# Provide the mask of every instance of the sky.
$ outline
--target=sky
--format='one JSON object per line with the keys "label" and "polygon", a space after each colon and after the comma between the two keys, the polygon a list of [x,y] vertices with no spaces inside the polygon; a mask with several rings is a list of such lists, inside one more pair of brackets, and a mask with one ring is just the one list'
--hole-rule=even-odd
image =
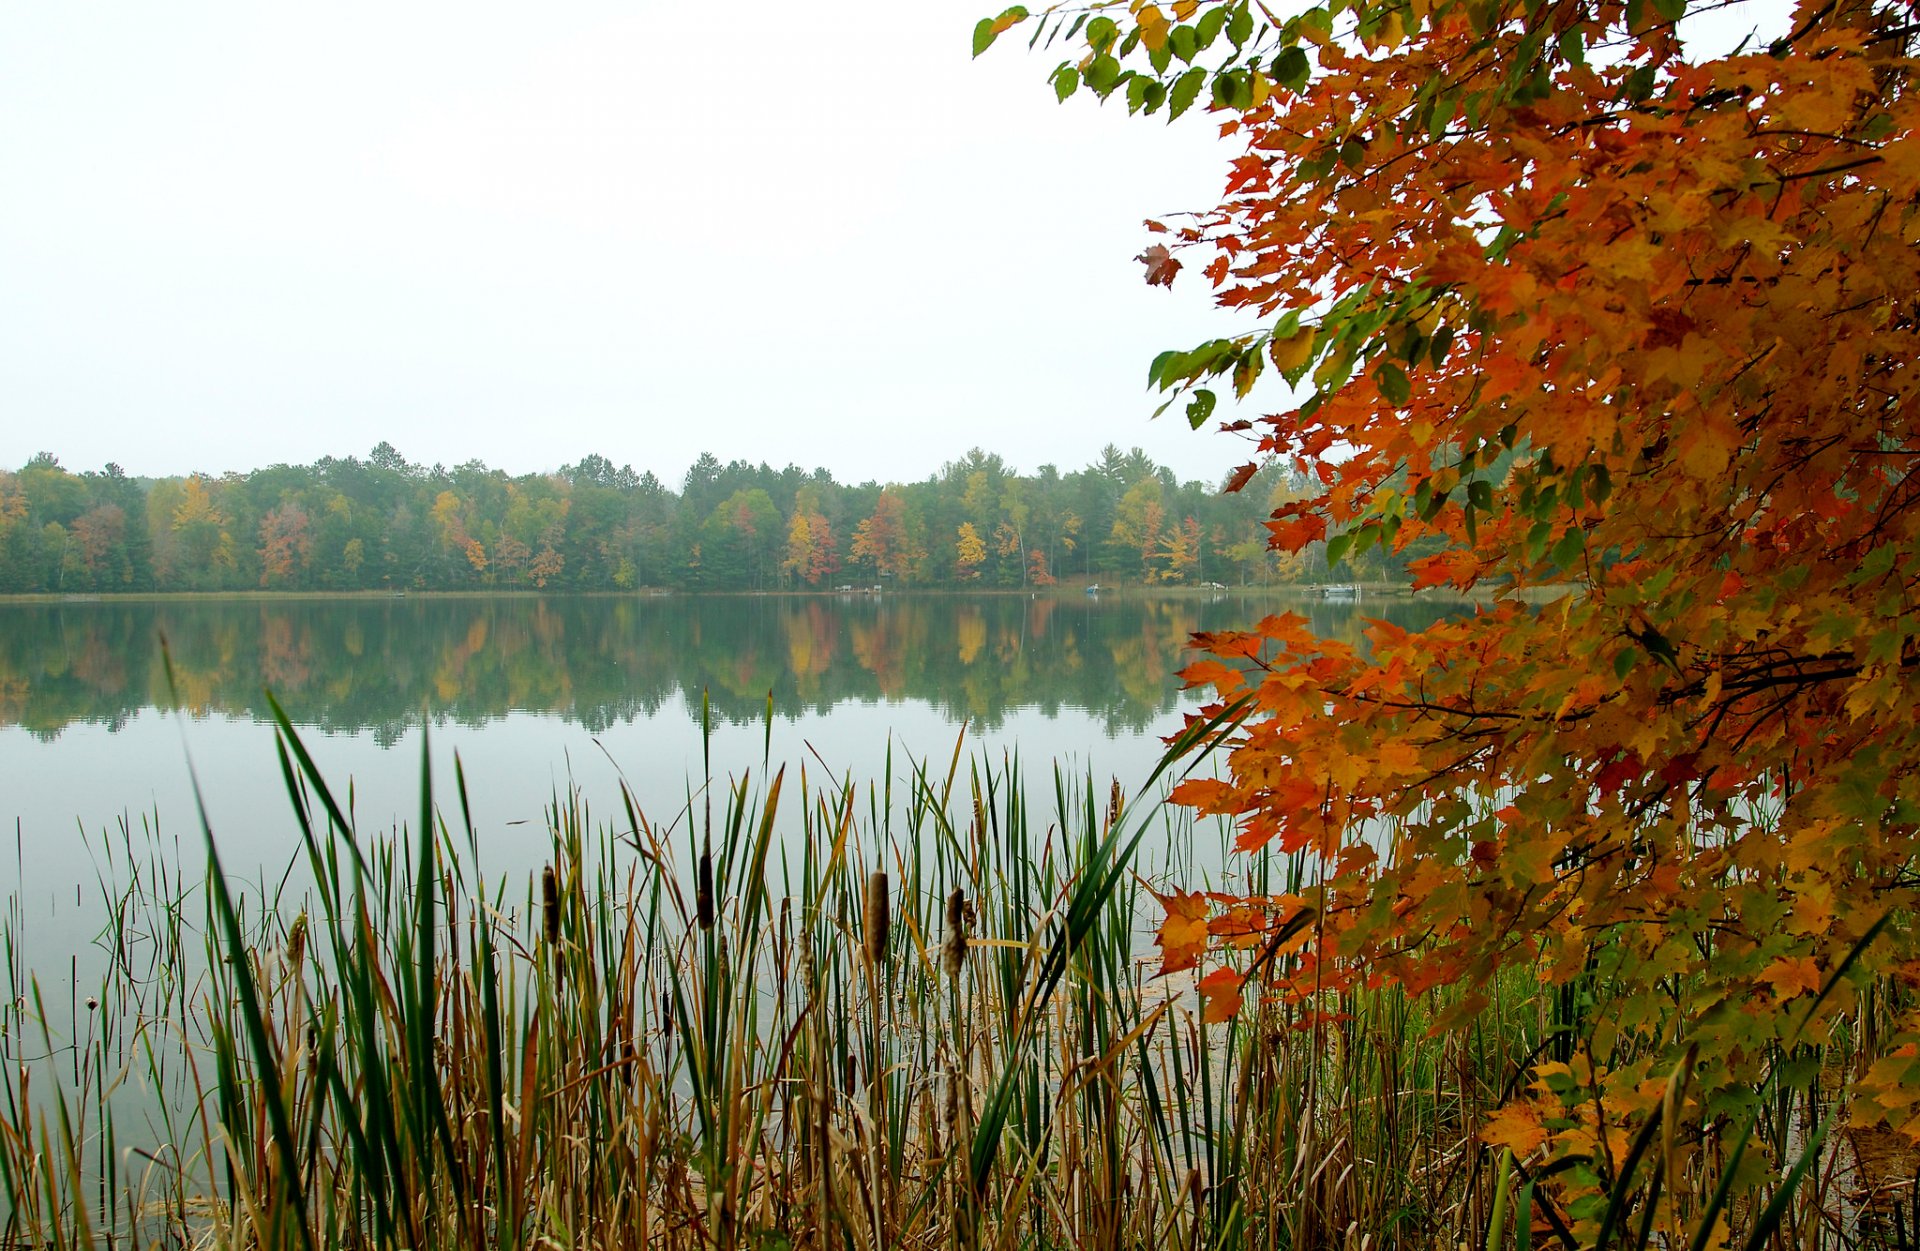
{"label": "sky", "polygon": [[551,470],[593,451],[676,484],[697,455],[827,467],[842,481],[919,479],[979,445],[1023,471],[1084,466],[1105,443],[1141,447],[1185,478],[1219,479],[1248,449],[1231,435],[1191,432],[1177,410],[1154,422],[1144,374],[1153,354],[1245,327],[1213,309],[1201,280],[1150,289],[1142,279],[1143,218],[1217,203],[1229,153],[1199,109],[1172,126],[1082,97],[1057,105],[1045,78],[1058,58],[1010,37],[976,62],[969,41],[985,0],[933,0],[866,10],[745,1],[717,8],[646,3],[348,3],[0,4],[0,467],[48,450],[75,471],[117,462],[134,475],[214,472],[364,453],[385,439],[416,463],[482,461],[515,473]]}
{"label": "sky", "polygon": [[[1156,421],[1144,374],[1155,353],[1250,327],[1215,310],[1197,273],[1165,290],[1142,281],[1143,219],[1216,204],[1231,151],[1199,108],[1172,125],[1081,95],[1060,106],[1045,79],[1058,58],[1012,35],[973,61],[970,30],[995,0],[924,0],[863,10],[748,0],[713,8],[634,1],[277,4],[100,2],[0,5],[0,467],[47,450],[76,471],[116,462],[135,475],[214,472],[364,453],[384,439],[419,464],[480,461],[517,473],[552,470],[594,451],[677,485],[697,455],[828,468],[842,481],[919,479],[978,445],[1023,470],[1082,467],[1107,443],[1141,447],[1183,477],[1216,481],[1249,453],[1237,437],[1190,431],[1177,409]],[[1786,0],[1688,15],[1717,44],[1787,19]],[[1288,399],[1271,375],[1232,418],[1281,408]]]}

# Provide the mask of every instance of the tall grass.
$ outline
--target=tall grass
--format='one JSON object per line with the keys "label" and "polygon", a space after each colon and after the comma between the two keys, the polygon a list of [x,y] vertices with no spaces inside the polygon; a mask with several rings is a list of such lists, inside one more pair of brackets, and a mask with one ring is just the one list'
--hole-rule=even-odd
{"label": "tall grass", "polygon": [[[1482,1120],[1552,1035],[1560,1001],[1520,978],[1484,989],[1491,1005],[1470,1029],[1435,1030],[1446,1003],[1382,988],[1292,1006],[1254,1000],[1230,1023],[1203,1025],[1192,981],[1158,977],[1135,852],[1144,840],[1180,848],[1199,835],[1169,808],[1074,775],[961,756],[868,786],[776,769],[709,783],[661,822],[626,793],[603,819],[577,794],[557,796],[549,813],[547,865],[529,881],[488,877],[459,764],[439,789],[423,747],[419,816],[399,838],[363,835],[279,709],[279,764],[300,829],[309,886],[300,897],[228,876],[209,829],[205,893],[136,833],[123,828],[103,874],[111,963],[96,1008],[69,1004],[67,1038],[20,960],[18,911],[5,928],[14,1001],[0,1015],[10,1062],[0,1087],[0,1175],[7,1245],[325,1247],[1043,1248],[1048,1247],[1261,1248],[1516,1245],[1556,1236],[1526,1179],[1479,1146]],[[1301,861],[1249,860],[1244,888],[1299,887]],[[134,1142],[120,1126],[134,1085],[156,1130]]]}

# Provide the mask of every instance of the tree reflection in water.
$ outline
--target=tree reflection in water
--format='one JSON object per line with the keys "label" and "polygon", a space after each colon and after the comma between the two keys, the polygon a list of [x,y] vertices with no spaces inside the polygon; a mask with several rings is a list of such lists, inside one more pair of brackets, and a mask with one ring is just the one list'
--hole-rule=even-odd
{"label": "tree reflection in water", "polygon": [[1111,732],[1139,732],[1177,708],[1186,640],[1193,631],[1228,628],[1287,607],[1307,613],[1321,633],[1356,640],[1365,616],[1382,616],[1414,629],[1456,608],[1428,601],[1292,602],[1269,598],[938,596],[873,597],[450,597],[203,600],[0,604],[0,722],[50,739],[74,723],[118,726],[143,708],[166,703],[159,639],[169,640],[179,694],[190,712],[265,718],[264,689],[272,689],[303,723],[395,741],[425,706],[437,717],[475,726],[517,710],[558,716],[595,731],[652,714],[677,697],[695,708],[706,690],[716,717],[739,724],[761,718],[770,692],[778,715],[827,712],[843,702],[914,699],[990,730],[1013,708],[1084,710]]}

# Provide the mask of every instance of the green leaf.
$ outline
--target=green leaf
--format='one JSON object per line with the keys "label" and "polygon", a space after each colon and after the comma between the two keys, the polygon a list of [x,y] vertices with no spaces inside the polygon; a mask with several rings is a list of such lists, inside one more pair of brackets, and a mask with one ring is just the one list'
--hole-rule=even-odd
{"label": "green leaf", "polygon": [[1106,52],[1118,33],[1118,25],[1110,18],[1099,15],[1086,24],[1086,39],[1089,45],[1099,52]]}
{"label": "green leaf", "polygon": [[1149,62],[1156,73],[1164,74],[1170,65],[1172,57],[1172,51],[1169,43],[1163,40],[1158,46],[1149,50]]}
{"label": "green leaf", "polygon": [[998,18],[989,19],[983,18],[974,27],[972,39],[972,55],[977,57],[986,51],[1002,31],[1029,17],[1029,12],[1024,6],[1014,5],[1003,11]]}
{"label": "green leaf", "polygon": [[1215,75],[1212,82],[1212,98],[1215,105],[1224,108],[1231,106],[1234,98],[1234,76],[1229,72],[1220,72]]}
{"label": "green leaf", "polygon": [[1187,418],[1192,428],[1198,429],[1205,423],[1214,410],[1217,401],[1215,395],[1211,390],[1201,389],[1195,392],[1186,409]]}
{"label": "green leaf", "polygon": [[1676,22],[1685,16],[1687,6],[1685,0],[1653,0],[1654,9],[1665,21]]}
{"label": "green leaf", "polygon": [[1564,535],[1554,545],[1550,553],[1550,559],[1555,566],[1564,569],[1571,568],[1578,564],[1585,552],[1585,532],[1577,527],[1570,527]]}
{"label": "green leaf", "polygon": [[1478,479],[1468,484],[1468,495],[1471,506],[1482,511],[1492,512],[1493,494],[1491,483],[1484,479]]}
{"label": "green leaf", "polygon": [[1180,350],[1168,349],[1156,355],[1150,365],[1148,379],[1149,385],[1159,384],[1164,390],[1172,377],[1177,376],[1177,372],[1173,367],[1180,361],[1184,354]]}
{"label": "green leaf", "polygon": [[1213,8],[1201,17],[1195,28],[1198,45],[1201,49],[1209,48],[1220,33],[1227,19],[1227,10],[1223,8]]}
{"label": "green leaf", "polygon": [[1138,74],[1129,77],[1125,94],[1129,114],[1136,113],[1145,105],[1149,86],[1152,85],[1152,80]]}
{"label": "green leaf", "polygon": [[1435,367],[1442,365],[1453,340],[1455,332],[1452,327],[1443,324],[1436,329],[1430,346],[1429,357]]}
{"label": "green leaf", "polygon": [[1169,33],[1167,42],[1173,54],[1185,63],[1191,64],[1199,49],[1197,32],[1190,26],[1178,25]]}
{"label": "green leaf", "polygon": [[1552,532],[1552,524],[1547,521],[1538,521],[1530,528],[1526,540],[1527,557],[1530,561],[1540,559],[1545,552]]}
{"label": "green leaf", "polygon": [[1397,365],[1390,362],[1383,362],[1376,371],[1376,380],[1383,397],[1396,406],[1405,405],[1411,398],[1411,385],[1407,374]]}
{"label": "green leaf", "polygon": [[1120,80],[1121,67],[1116,58],[1103,54],[1094,58],[1084,73],[1084,82],[1089,89],[1104,97],[1113,90]]}
{"label": "green leaf", "polygon": [[1327,542],[1326,550],[1328,569],[1336,567],[1353,544],[1354,536],[1352,532],[1331,537]]}
{"label": "green leaf", "polygon": [[1081,83],[1078,71],[1071,66],[1063,65],[1055,73],[1052,78],[1057,100],[1063,102],[1075,93]]}
{"label": "green leaf", "polygon": [[1252,35],[1253,19],[1249,5],[1243,2],[1235,7],[1226,27],[1227,36],[1237,49],[1242,47]]}
{"label": "green leaf", "polygon": [[1158,81],[1138,79],[1146,82],[1145,99],[1145,112],[1151,114],[1165,103],[1168,95],[1166,86]]}
{"label": "green leaf", "polygon": [[1297,93],[1304,87],[1311,73],[1311,63],[1306,53],[1297,46],[1289,46],[1276,56],[1271,67],[1272,76],[1283,85]]}
{"label": "green leaf", "polygon": [[975,26],[972,39],[972,55],[976,58],[981,55],[990,47],[997,37],[994,20],[990,18],[982,18]]}
{"label": "green leaf", "polygon": [[1170,119],[1177,118],[1191,107],[1207,77],[1205,69],[1196,67],[1185,72],[1176,80],[1169,93],[1170,109]]}
{"label": "green leaf", "polygon": [[1339,149],[1339,161],[1350,169],[1359,170],[1364,165],[1366,149],[1365,144],[1356,137],[1347,139]]}
{"label": "green leaf", "polygon": [[1582,32],[1576,29],[1564,31],[1559,40],[1559,50],[1563,59],[1572,64],[1581,65],[1585,64],[1585,41]]}
{"label": "green leaf", "polygon": [[1621,649],[1615,656],[1613,662],[1613,670],[1617,679],[1624,679],[1636,665],[1638,658],[1637,649],[1629,646]]}

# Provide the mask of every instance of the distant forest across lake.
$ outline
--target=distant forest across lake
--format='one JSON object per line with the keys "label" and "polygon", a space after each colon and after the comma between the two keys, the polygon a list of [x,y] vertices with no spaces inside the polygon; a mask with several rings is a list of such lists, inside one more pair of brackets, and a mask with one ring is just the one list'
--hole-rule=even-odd
{"label": "distant forest across lake", "polygon": [[1407,556],[1373,550],[1330,571],[1319,546],[1289,557],[1268,550],[1265,522],[1277,503],[1305,489],[1296,471],[1275,461],[1237,492],[1176,476],[1142,452],[1108,446],[1082,470],[1017,473],[997,455],[976,449],[917,483],[842,485],[830,472],[700,457],[675,491],[653,474],[591,454],[554,472],[513,476],[475,461],[452,468],[414,464],[385,441],[369,454],[214,475],[138,479],[113,466],[75,473],[44,452],[16,471],[0,470],[0,593],[286,590],[819,590],[845,585],[959,589],[1038,588],[1069,580],[1118,585],[1260,585],[1394,576]]}

